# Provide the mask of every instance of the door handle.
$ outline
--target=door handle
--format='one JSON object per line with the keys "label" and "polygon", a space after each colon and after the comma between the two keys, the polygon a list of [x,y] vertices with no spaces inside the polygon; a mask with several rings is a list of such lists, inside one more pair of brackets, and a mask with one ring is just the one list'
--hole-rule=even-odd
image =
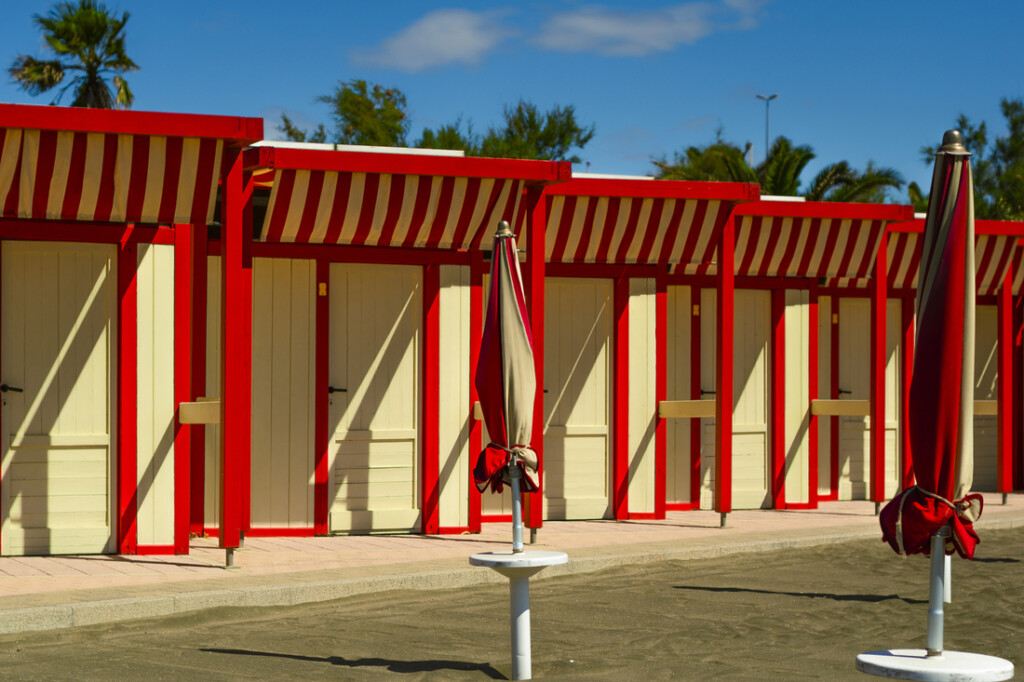
{"label": "door handle", "polygon": [[0,384],[0,392],[5,393],[9,391],[12,392],[22,393],[24,389],[6,385],[8,384]]}
{"label": "door handle", "polygon": [[849,390],[841,389],[842,388],[838,389],[838,394],[841,395],[851,395],[853,390]]}
{"label": "door handle", "polygon": [[336,388],[332,386],[328,386],[328,393],[331,394],[338,392],[344,393],[347,392],[347,388]]}
{"label": "door handle", "polygon": [[716,395],[716,391],[712,390],[707,390],[701,389],[700,393],[702,397],[705,395]]}

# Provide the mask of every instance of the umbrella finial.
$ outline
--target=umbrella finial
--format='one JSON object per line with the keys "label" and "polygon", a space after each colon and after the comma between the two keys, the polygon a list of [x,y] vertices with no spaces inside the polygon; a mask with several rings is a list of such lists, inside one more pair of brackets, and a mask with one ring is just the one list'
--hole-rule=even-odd
{"label": "umbrella finial", "polygon": [[499,222],[496,237],[504,237],[515,236],[508,221],[504,220]]}
{"label": "umbrella finial", "polygon": [[937,154],[971,155],[963,144],[963,137],[961,131],[953,129],[945,132],[943,137],[942,144],[937,151]]}

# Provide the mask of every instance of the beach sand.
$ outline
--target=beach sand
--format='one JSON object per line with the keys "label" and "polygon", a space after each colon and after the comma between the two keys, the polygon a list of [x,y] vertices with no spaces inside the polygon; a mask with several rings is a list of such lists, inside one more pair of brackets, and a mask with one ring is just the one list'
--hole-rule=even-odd
{"label": "beach sand", "polygon": [[[898,558],[882,541],[857,541],[808,549],[737,555],[711,560],[665,562],[614,568],[595,573],[531,581],[533,679],[576,680],[843,680],[870,679],[855,670],[855,655],[877,649],[924,647],[926,632],[928,561],[924,557]],[[7,679],[321,679],[368,680],[503,679],[511,675],[507,586],[491,583],[471,589],[387,592],[324,603],[278,608],[224,608],[170,617],[48,632],[0,636],[0,670]],[[1024,660],[1024,529],[984,531],[975,562],[953,558],[953,603],[946,605],[945,648],[998,656],[1020,665]]]}

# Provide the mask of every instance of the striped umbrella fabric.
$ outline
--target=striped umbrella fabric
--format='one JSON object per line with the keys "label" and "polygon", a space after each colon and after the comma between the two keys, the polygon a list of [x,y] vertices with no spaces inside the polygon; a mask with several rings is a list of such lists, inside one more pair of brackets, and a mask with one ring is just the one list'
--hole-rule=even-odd
{"label": "striped umbrella fabric", "polygon": [[530,447],[534,408],[537,390],[531,329],[522,279],[517,256],[515,236],[504,220],[494,236],[490,288],[475,382],[483,416],[491,441],[481,453],[474,469],[475,484],[481,492],[490,487],[493,492],[501,492],[505,484],[509,484],[507,466],[511,456],[523,472],[523,491],[532,492],[538,489],[535,479],[538,468],[538,456]]}
{"label": "striped umbrella fabric", "polygon": [[8,128],[0,130],[0,217],[10,218],[143,223],[184,223],[207,224],[213,221],[224,144],[223,140],[206,138]]}
{"label": "striped umbrella fabric", "polygon": [[959,131],[948,131],[937,154],[922,247],[917,295],[917,324],[914,363],[910,392],[908,425],[916,485],[898,494],[882,511],[880,521],[885,539],[898,554],[930,553],[930,539],[943,527],[950,524],[952,533],[944,548],[947,554],[953,551],[970,560],[979,541],[972,524],[981,515],[982,497],[970,493],[973,477],[973,402],[976,271],[972,174],[967,150],[961,145]]}

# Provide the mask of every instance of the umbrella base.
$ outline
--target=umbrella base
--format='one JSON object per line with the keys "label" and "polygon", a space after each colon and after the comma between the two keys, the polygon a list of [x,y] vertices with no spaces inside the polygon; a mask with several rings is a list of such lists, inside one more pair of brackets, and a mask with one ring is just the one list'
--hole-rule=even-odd
{"label": "umbrella base", "polygon": [[857,656],[856,667],[861,672],[882,677],[931,682],[949,681],[966,682],[982,682],[1008,680],[1014,676],[1014,665],[1009,661],[996,657],[980,654],[944,650],[941,655],[929,657],[925,649],[894,649],[866,652]]}

